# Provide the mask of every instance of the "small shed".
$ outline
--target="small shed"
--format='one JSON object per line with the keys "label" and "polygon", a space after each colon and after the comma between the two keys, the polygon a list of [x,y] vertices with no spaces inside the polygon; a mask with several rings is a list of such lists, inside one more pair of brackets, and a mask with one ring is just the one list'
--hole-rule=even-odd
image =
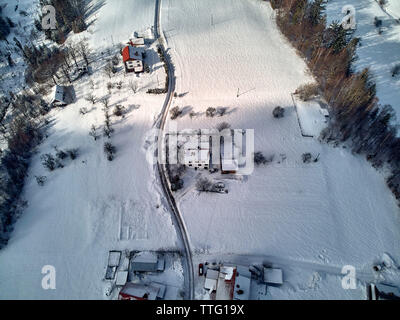
{"label": "small shed", "polygon": [[159,270],[159,266],[158,257],[156,253],[147,251],[145,252],[141,252],[135,255],[131,260],[131,270],[134,272],[156,272]]}
{"label": "small shed", "polygon": [[283,283],[283,274],[281,269],[271,268],[264,268],[264,282],[268,284],[277,285],[282,285]]}
{"label": "small shed", "polygon": [[66,91],[64,87],[62,86],[56,85],[53,91],[52,103],[50,103],[54,106],[60,107],[61,106],[65,106],[69,103],[66,102]]}
{"label": "small shed", "polygon": [[144,39],[143,37],[135,37],[130,39],[129,44],[132,46],[143,46],[145,44]]}

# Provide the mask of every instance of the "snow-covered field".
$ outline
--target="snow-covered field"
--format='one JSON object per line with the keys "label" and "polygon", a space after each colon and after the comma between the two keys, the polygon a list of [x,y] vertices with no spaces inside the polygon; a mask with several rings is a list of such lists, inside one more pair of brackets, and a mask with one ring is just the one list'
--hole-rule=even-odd
{"label": "snow-covered field", "polygon": [[[103,279],[109,250],[176,248],[177,244],[175,229],[161,196],[161,190],[152,167],[146,160],[146,151],[144,146],[148,133],[161,110],[165,97],[146,94],[147,87],[157,87],[156,74],[126,75],[120,62],[120,72],[110,80],[101,71],[107,60],[107,45],[114,52],[118,51],[117,41],[127,41],[132,32],[153,25],[155,6],[153,1],[136,1],[99,1],[94,23],[86,34],[72,35],[69,41],[85,36],[89,38],[96,57],[90,79],[86,76],[74,84],[77,101],[61,110],[52,111],[48,137],[38,149],[38,153],[33,157],[23,196],[29,205],[17,223],[9,243],[0,253],[0,298],[33,299],[102,299],[105,285]],[[116,159],[110,163],[103,153],[103,143],[108,139],[101,137],[96,142],[89,136],[90,126],[95,125],[100,136],[104,120],[104,113],[100,102],[93,105],[83,98],[90,92],[100,99],[107,94],[107,81],[115,83],[122,81],[124,86],[121,90],[114,88],[110,99],[111,113],[117,103],[123,105],[128,111],[124,119],[112,115],[114,133],[110,141],[117,147]],[[55,154],[55,145],[60,149],[79,148],[80,154],[77,160],[65,162],[64,168],[49,172],[41,165],[40,155],[49,152]],[[41,270],[44,265],[53,265],[56,269],[56,290],[43,290],[41,284],[43,276]],[[103,57],[95,44],[103,37],[107,40],[109,35],[114,35],[115,47],[111,41],[102,45]],[[135,94],[127,87],[130,79],[138,82],[139,92]],[[159,62],[150,67],[159,73],[160,81],[166,77]],[[47,175],[47,182],[42,188],[37,185],[35,176]],[[85,115],[79,115],[79,109],[85,107],[90,111]],[[89,79],[94,80],[95,88],[90,88]],[[128,226],[131,232],[128,236],[123,232]],[[131,15],[136,12],[134,20]],[[177,287],[183,284],[178,282]]]}
{"label": "snow-covered field", "polygon": [[[176,197],[188,230],[194,255],[195,271],[197,263],[210,259],[252,263],[266,259],[284,268],[286,282],[283,288],[269,291],[266,298],[295,299],[312,299],[365,298],[364,286],[354,291],[343,290],[338,275],[343,265],[354,265],[365,280],[371,280],[371,265],[386,252],[396,260],[400,260],[400,219],[395,200],[385,184],[383,174],[374,170],[364,159],[352,155],[348,150],[322,144],[315,139],[302,137],[291,95],[299,85],[311,81],[305,64],[279,32],[274,21],[274,14],[268,3],[257,0],[162,0],[162,25],[176,70],[178,97],[174,98],[173,106],[187,107],[185,115],[176,121],[179,129],[214,128],[219,122],[228,121],[234,128],[255,129],[255,149],[267,155],[276,155],[272,164],[255,168],[253,175],[225,180],[229,194],[200,194],[188,185]],[[118,103],[129,109],[124,119],[112,117],[114,132],[111,141],[118,148],[115,160],[108,163],[103,152],[104,137],[95,142],[88,134],[93,123],[100,131],[105,119],[101,103],[93,105],[84,99],[89,92],[100,98],[107,94],[106,84],[109,80],[101,71],[109,54],[108,49],[129,38],[133,32],[146,30],[154,24],[155,2],[150,0],[110,1],[94,0],[89,31],[71,37],[68,42],[87,37],[97,58],[93,65],[95,89],[90,88],[88,76],[74,84],[77,101],[64,109],[52,111],[49,135],[33,158],[23,195],[29,205],[16,225],[8,246],[0,252],[0,299],[14,298],[73,299],[102,299],[105,286],[104,279],[108,250],[176,248],[178,240],[153,167],[146,160],[146,141],[163,105],[165,97],[145,94],[147,87],[157,87],[157,82],[165,76],[160,62],[151,66],[152,74],[124,76],[123,69],[111,81],[115,83],[122,80],[125,88],[112,90],[111,109]],[[65,167],[49,173],[42,167],[40,154],[54,151],[56,145],[59,149],[80,148],[78,160],[65,162]],[[43,290],[41,285],[43,265],[54,265],[57,273],[57,290]],[[224,117],[207,118],[204,113],[207,107],[229,107]],[[397,35],[393,34],[393,41],[382,41],[382,49],[391,50],[393,56],[398,44]],[[272,110],[278,105],[287,108],[284,119],[273,119]],[[377,68],[387,69],[386,54],[373,56]],[[304,164],[300,158],[305,151],[320,159],[317,163]],[[138,80],[140,92],[133,94],[127,86],[130,79]],[[397,93],[388,91],[383,102],[398,101]],[[37,185],[35,176],[47,175],[47,182],[42,188]],[[171,274],[171,284],[180,287],[181,274]],[[384,83],[378,84],[378,95],[386,90]],[[90,111],[85,116],[78,113],[84,106]],[[359,52],[362,59],[362,51],[368,43],[364,40]],[[383,35],[388,38],[393,30],[389,29]],[[191,110],[197,114],[191,119],[188,115]],[[127,238],[121,230],[131,230]],[[197,297],[202,297],[202,291],[197,287]],[[178,265],[172,269],[182,272],[182,268]]]}
{"label": "snow-covered field", "polygon": [[[357,28],[353,36],[361,38],[361,45],[357,49],[358,60],[355,63],[356,70],[360,70],[369,67],[377,84],[377,95],[382,105],[389,104],[393,107],[397,115],[397,122],[400,122],[400,76],[392,77],[391,71],[394,66],[400,63],[400,22],[396,22],[394,18],[400,18],[400,1],[396,0],[388,0],[388,4],[384,8],[392,17],[387,15],[381,8],[375,0],[329,0],[327,7],[328,22],[335,20],[341,21],[343,17],[341,11],[343,6],[351,4],[355,7]],[[383,31],[382,34],[377,33],[379,29],[374,26],[374,17],[380,18],[383,23],[382,27]]]}
{"label": "snow-covered field", "polygon": [[[237,1],[231,0],[214,1],[164,0],[162,10],[162,23],[177,71],[177,92],[185,95],[175,99],[173,105],[188,108],[198,114],[192,119],[187,115],[177,120],[178,128],[212,128],[224,121],[231,124],[232,128],[255,129],[255,150],[268,155],[275,154],[274,164],[256,168],[253,174],[240,180],[226,180],[230,194],[200,194],[190,188],[177,197],[191,238],[193,250],[197,253],[203,252],[215,256],[223,254],[256,254],[331,265],[340,268],[347,263],[361,269],[370,270],[372,264],[385,250],[399,260],[400,234],[400,217],[396,202],[385,184],[383,175],[372,168],[365,160],[351,154],[348,150],[321,144],[315,139],[302,138],[290,94],[301,84],[312,81],[306,74],[306,65],[279,33],[273,19],[273,12],[268,3],[254,0]],[[205,110],[210,107],[229,107],[227,115],[211,119],[205,116]],[[318,163],[302,164],[301,155],[306,152],[321,156]],[[278,105],[286,108],[286,116],[278,121],[272,117],[272,109]],[[337,281],[337,287],[331,287],[329,298],[348,297]],[[295,294],[287,294],[286,298],[296,298]]]}

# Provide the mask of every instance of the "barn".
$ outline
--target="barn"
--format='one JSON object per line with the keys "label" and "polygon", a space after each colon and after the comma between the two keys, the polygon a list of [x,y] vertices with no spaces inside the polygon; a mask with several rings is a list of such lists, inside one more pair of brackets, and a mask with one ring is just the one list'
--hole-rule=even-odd
{"label": "barn", "polygon": [[60,106],[66,106],[67,104],[66,99],[66,95],[65,88],[62,86],[56,85],[53,92],[52,105],[55,106],[59,107]]}
{"label": "barn", "polygon": [[144,69],[143,64],[143,58],[144,48],[130,45],[128,45],[122,50],[123,62],[124,63],[126,72],[133,72],[138,73],[143,72]]}

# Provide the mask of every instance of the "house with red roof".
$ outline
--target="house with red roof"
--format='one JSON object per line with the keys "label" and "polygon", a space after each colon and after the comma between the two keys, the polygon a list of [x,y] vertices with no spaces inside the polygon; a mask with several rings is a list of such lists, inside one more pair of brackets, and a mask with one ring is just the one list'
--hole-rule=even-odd
{"label": "house with red roof", "polygon": [[124,62],[126,72],[133,72],[138,73],[143,72],[144,68],[143,66],[144,48],[130,45],[128,45],[122,50],[123,64]]}

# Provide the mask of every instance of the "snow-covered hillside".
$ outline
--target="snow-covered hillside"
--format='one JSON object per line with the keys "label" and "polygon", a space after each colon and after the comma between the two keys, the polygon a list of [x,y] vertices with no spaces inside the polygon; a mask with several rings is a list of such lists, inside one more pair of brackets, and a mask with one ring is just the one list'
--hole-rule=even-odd
{"label": "snow-covered hillside", "polygon": [[[68,41],[74,41],[85,36],[89,38],[94,54],[93,75],[84,77],[74,84],[77,101],[62,109],[52,110],[48,135],[33,158],[23,195],[28,202],[28,206],[15,226],[15,230],[6,248],[0,252],[0,298],[33,299],[102,299],[104,292],[104,277],[108,251],[114,249],[127,250],[177,248],[177,237],[168,212],[162,199],[159,185],[152,167],[146,160],[145,141],[162,107],[165,97],[146,94],[148,87],[157,87],[157,71],[160,79],[165,77],[160,61],[150,67],[156,72],[137,76],[133,74],[126,75],[120,62],[119,73],[110,80],[101,70],[110,57],[106,48],[111,48],[110,54],[118,53],[117,41],[127,41],[132,32],[151,26],[154,21],[155,5],[153,1],[130,1],[93,1],[97,11],[89,30],[83,34],[71,35]],[[90,93],[99,98],[107,96],[107,85],[109,81],[116,83],[122,80],[123,86],[121,90],[113,88],[110,101],[111,113],[116,104],[122,104],[128,111],[125,118],[112,116],[114,132],[110,141],[117,147],[116,159],[110,163],[103,153],[103,143],[108,139],[101,137],[104,120],[103,105],[99,102],[94,105],[84,99]],[[79,148],[79,157],[74,161],[67,161],[64,168],[49,172],[41,165],[40,154],[55,153],[55,145],[58,149]],[[44,265],[54,265],[57,273],[56,290],[43,290],[41,284],[43,276],[41,270]],[[92,125],[97,126],[100,137],[96,142],[88,135]],[[138,82],[138,93],[134,94],[128,86],[130,79]],[[34,176],[47,176],[47,181],[43,187],[38,186]],[[176,268],[177,278],[182,280],[182,269]],[[81,116],[79,110],[85,106],[89,112]],[[113,35],[115,45],[107,38]],[[130,236],[124,232],[129,226]],[[90,80],[94,81],[94,90],[90,84]],[[153,56],[157,57],[153,46]],[[182,286],[178,281],[174,286]]]}
{"label": "snow-covered hillside", "polygon": [[[328,0],[327,9],[328,22],[335,20],[341,21],[343,17],[342,10],[343,6],[351,4],[355,7],[357,28],[353,36],[361,38],[361,45],[357,49],[358,58],[354,65],[357,71],[366,68],[370,68],[377,85],[377,95],[382,105],[389,104],[393,107],[397,115],[397,122],[400,122],[400,76],[392,77],[392,68],[396,65],[400,64],[400,22],[395,20],[395,18],[400,18],[400,2],[397,0],[388,0],[386,5],[382,9],[375,0]],[[379,34],[378,29],[374,24],[375,17],[382,19],[382,33]]]}
{"label": "snow-covered hillside", "polygon": [[[220,254],[255,254],[336,266],[339,270],[346,263],[369,271],[373,261],[387,251],[399,260],[400,232],[399,210],[393,197],[385,184],[384,176],[374,170],[365,160],[351,154],[348,150],[325,145],[311,138],[302,138],[290,94],[300,85],[311,80],[306,73],[306,65],[280,34],[274,22],[274,14],[268,3],[254,0],[239,1],[229,0],[217,1],[172,0],[163,2],[162,23],[176,68],[177,92],[185,94],[172,103],[197,113],[192,119],[187,115],[177,119],[178,128],[215,128],[217,124],[224,121],[239,129],[255,129],[255,150],[275,157],[274,163],[263,167],[256,167],[254,173],[239,180],[225,180],[230,194],[200,194],[187,185],[177,198],[189,231],[194,251],[213,255],[218,259]],[[205,117],[206,108],[219,106],[228,107],[227,116],[213,118]],[[272,118],[272,109],[278,105],[286,108],[286,116],[280,120]],[[301,157],[307,151],[320,158],[317,163],[303,164]],[[337,281],[337,287],[331,289],[331,297],[348,297]],[[222,179],[218,174],[211,177]]]}

